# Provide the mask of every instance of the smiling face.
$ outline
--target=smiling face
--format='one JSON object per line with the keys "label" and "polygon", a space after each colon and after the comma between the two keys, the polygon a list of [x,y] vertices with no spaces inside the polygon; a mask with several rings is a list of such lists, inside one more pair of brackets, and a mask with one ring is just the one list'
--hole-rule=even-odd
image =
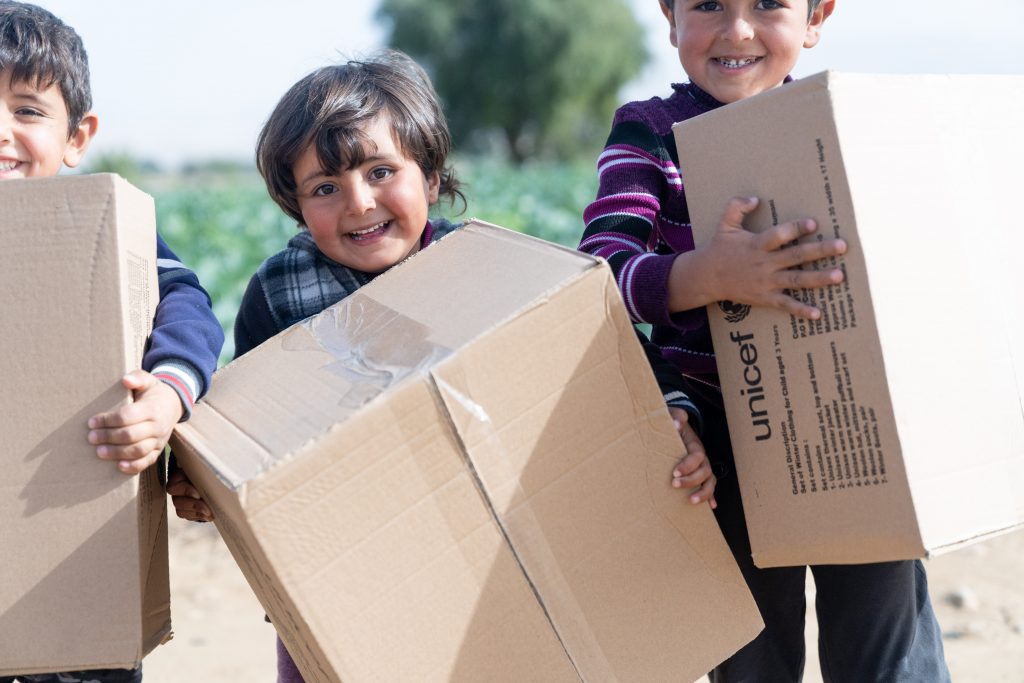
{"label": "smiling face", "polygon": [[824,0],[808,18],[808,0],[675,0],[673,10],[662,5],[662,10],[670,24],[670,41],[677,48],[680,61],[690,80],[720,102],[731,103],[779,86],[795,65],[802,48],[814,46],[818,41],[822,24],[834,7],[834,0]]}
{"label": "smiling face", "polygon": [[59,88],[55,85],[40,89],[25,81],[11,82],[10,74],[0,72],[0,179],[56,176],[63,164],[72,167],[79,163],[96,128],[96,116],[88,114],[70,137],[68,113]]}
{"label": "smiling face", "polygon": [[439,178],[436,172],[428,178],[414,161],[408,158],[394,140],[388,119],[378,116],[363,131],[365,138],[365,158],[359,165],[331,174],[322,168],[314,146],[308,146],[293,166],[299,205],[304,223],[320,251],[338,263],[364,272],[377,273],[391,267],[417,251],[428,217],[429,206],[438,200]]}

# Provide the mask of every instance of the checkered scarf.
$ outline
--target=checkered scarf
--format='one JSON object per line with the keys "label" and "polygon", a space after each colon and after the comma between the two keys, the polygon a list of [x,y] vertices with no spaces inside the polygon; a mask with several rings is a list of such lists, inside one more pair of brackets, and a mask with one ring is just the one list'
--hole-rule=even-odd
{"label": "checkered scarf", "polygon": [[[350,295],[373,279],[375,275],[349,268],[331,260],[318,249],[308,231],[303,229],[289,241],[286,249],[267,259],[257,271],[275,323],[281,330],[320,312]],[[422,249],[460,226],[443,219],[428,222],[421,244]]]}

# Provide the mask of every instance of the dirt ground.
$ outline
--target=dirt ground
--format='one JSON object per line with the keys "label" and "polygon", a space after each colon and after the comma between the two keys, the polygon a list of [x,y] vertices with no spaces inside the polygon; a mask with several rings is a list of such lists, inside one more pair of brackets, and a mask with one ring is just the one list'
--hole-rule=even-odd
{"label": "dirt ground", "polygon": [[[263,619],[264,613],[213,526],[188,523],[172,516],[170,523],[172,614],[175,638],[152,653],[144,662],[146,683],[273,683],[275,679],[274,631]],[[947,660],[955,683],[1024,683],[1024,531],[1017,531],[926,561],[932,598],[943,631]],[[808,611],[808,644],[807,683],[820,683],[815,649],[816,626],[812,610]],[[808,583],[808,602],[812,604],[814,587]]]}

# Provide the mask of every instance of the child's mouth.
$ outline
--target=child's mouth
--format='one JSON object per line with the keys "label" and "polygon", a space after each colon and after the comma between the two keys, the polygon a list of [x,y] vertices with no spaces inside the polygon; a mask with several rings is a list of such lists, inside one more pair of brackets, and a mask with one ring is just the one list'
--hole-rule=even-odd
{"label": "child's mouth", "polygon": [[9,160],[5,161],[0,161],[0,173],[4,173],[8,172],[13,171],[18,168],[21,164],[21,162],[14,160]]}
{"label": "child's mouth", "polygon": [[387,220],[365,229],[349,232],[347,236],[356,241],[360,241],[369,239],[380,234],[390,226],[392,220]]}
{"label": "child's mouth", "polygon": [[738,69],[754,63],[760,60],[760,57],[749,57],[740,59],[726,58],[716,58],[716,62],[727,69]]}

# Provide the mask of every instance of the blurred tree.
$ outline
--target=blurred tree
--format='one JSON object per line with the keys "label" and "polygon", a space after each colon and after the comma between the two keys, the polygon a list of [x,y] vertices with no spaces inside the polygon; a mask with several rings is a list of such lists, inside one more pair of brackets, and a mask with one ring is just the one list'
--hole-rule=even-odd
{"label": "blurred tree", "polygon": [[452,133],[461,148],[479,151],[498,144],[516,164],[528,158],[566,159],[596,151],[603,144],[622,86],[637,75],[647,60],[643,31],[624,0],[383,0],[376,14],[389,32],[391,45],[415,58],[429,72],[445,106]]}

